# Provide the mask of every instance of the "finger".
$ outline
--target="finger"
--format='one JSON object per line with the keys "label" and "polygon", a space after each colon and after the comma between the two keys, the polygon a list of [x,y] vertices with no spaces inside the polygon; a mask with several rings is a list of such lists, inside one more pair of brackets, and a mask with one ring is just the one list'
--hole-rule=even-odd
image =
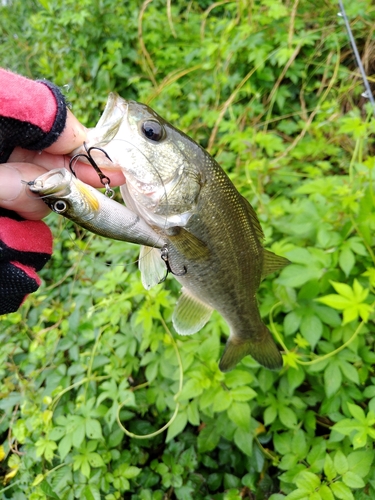
{"label": "finger", "polygon": [[[103,187],[103,186],[97,173],[91,165],[87,165],[81,162],[77,162],[74,166],[74,171],[79,179],[88,184],[94,187]],[[119,186],[125,183],[125,178],[121,171],[116,170],[101,169],[102,173],[110,179],[110,186],[112,187]]]}
{"label": "finger", "polygon": [[30,220],[36,220],[41,219],[47,215],[50,211],[47,206],[40,197],[31,192],[23,181],[27,182],[33,180],[40,175],[47,171],[43,168],[34,164],[22,163],[9,163],[7,164],[0,164],[0,206],[16,212],[23,217]]}
{"label": "finger", "polygon": [[44,150],[47,152],[56,155],[61,155],[68,154],[74,150],[82,145],[86,138],[87,133],[86,129],[77,119],[71,112],[68,108],[67,111],[67,118],[64,130],[54,144]]}
{"label": "finger", "polygon": [[[37,152],[19,148],[15,148],[9,159],[10,162],[19,162],[33,163],[42,167],[47,170],[62,168],[70,169],[69,168],[70,157],[61,155],[55,155],[45,152],[47,151]],[[84,182],[96,187],[102,187],[99,177],[91,165],[82,162],[78,160],[73,162],[73,168],[78,178]],[[123,173],[117,168],[116,170],[102,169],[103,174],[110,178],[111,187],[119,186],[125,183],[125,179]]]}

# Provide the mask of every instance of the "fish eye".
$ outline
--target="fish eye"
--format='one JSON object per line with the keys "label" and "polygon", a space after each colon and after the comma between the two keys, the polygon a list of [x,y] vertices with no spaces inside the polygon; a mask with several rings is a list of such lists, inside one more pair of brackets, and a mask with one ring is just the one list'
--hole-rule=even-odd
{"label": "fish eye", "polygon": [[165,136],[165,131],[161,124],[159,122],[152,120],[146,120],[148,121],[143,122],[141,126],[141,130],[145,137],[155,142],[159,142],[163,140]]}
{"label": "fish eye", "polygon": [[67,205],[65,201],[59,200],[55,202],[52,207],[53,211],[54,211],[57,213],[61,213],[65,211],[67,207]]}

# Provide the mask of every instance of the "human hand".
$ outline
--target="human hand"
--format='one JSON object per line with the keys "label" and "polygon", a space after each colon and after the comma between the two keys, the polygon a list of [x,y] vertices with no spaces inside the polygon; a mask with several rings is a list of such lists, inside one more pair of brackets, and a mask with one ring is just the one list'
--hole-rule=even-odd
{"label": "human hand", "polygon": [[[46,204],[29,190],[24,182],[29,182],[49,170],[60,168],[69,168],[70,157],[66,156],[84,143],[86,136],[86,129],[68,109],[66,125],[63,131],[55,143],[41,152],[37,152],[24,149],[18,147],[14,149],[7,163],[0,164],[0,207],[15,211],[24,218],[31,220],[37,220],[46,216],[50,211]],[[79,179],[95,187],[102,187],[98,175],[90,165],[77,161],[74,166],[75,173]],[[107,171],[103,168],[103,173],[111,178],[111,187],[121,185],[126,181],[120,171]]]}

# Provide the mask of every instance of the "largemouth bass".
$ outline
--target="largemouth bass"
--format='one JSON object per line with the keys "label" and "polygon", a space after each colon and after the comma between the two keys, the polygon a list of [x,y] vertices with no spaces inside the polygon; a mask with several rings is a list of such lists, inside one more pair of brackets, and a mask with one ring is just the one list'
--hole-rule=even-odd
{"label": "largemouth bass", "polygon": [[[183,335],[193,334],[203,327],[215,308],[230,325],[230,335],[220,362],[220,370],[229,371],[245,356],[249,354],[262,365],[271,369],[279,369],[282,365],[282,357],[268,329],[261,319],[256,298],[256,293],[263,277],[285,266],[289,262],[263,248],[263,233],[255,212],[247,200],[242,197],[220,166],[207,152],[190,138],[167,122],[148,106],[125,100],[111,93],[103,114],[96,127],[89,132],[88,146],[99,146],[107,152],[112,163],[95,155],[96,161],[109,168],[121,168],[127,183],[120,188],[126,204],[131,210],[138,214],[167,242],[164,256],[170,270],[183,287],[172,318],[176,331]],[[149,272],[149,268],[145,266],[144,273]]]}
{"label": "largemouth bass", "polygon": [[54,211],[73,221],[84,228],[99,235],[118,240],[144,245],[150,247],[161,248],[165,243],[161,235],[156,233],[139,215],[133,212],[123,205],[109,198],[94,188],[82,182],[65,168],[52,170],[41,175],[29,184],[30,191],[40,195],[45,203]]}

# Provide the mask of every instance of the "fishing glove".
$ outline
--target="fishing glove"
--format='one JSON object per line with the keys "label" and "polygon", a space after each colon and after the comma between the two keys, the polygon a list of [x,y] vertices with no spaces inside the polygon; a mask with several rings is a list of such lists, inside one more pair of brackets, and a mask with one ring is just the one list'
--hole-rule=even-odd
{"label": "fishing glove", "polygon": [[[6,163],[16,145],[29,150],[42,150],[53,144],[59,137],[65,126],[67,115],[66,101],[58,87],[47,81],[33,81],[0,68],[0,163]],[[16,311],[28,294],[36,291],[40,284],[40,279],[36,274],[49,259],[52,252],[52,237],[49,228],[41,221],[26,221],[14,212],[0,208],[0,315]]]}
{"label": "fishing glove", "polygon": [[33,81],[0,68],[0,163],[6,162],[15,147],[19,146],[29,150],[42,150],[53,144],[59,137],[65,126],[67,115],[67,110],[65,98],[57,86],[47,81]]}
{"label": "fishing glove", "polygon": [[36,273],[40,270],[49,259],[52,252],[52,237],[48,226],[41,221],[33,221],[25,220],[13,212],[0,207],[0,315],[16,311],[28,294],[36,291],[40,284],[40,279]]}

